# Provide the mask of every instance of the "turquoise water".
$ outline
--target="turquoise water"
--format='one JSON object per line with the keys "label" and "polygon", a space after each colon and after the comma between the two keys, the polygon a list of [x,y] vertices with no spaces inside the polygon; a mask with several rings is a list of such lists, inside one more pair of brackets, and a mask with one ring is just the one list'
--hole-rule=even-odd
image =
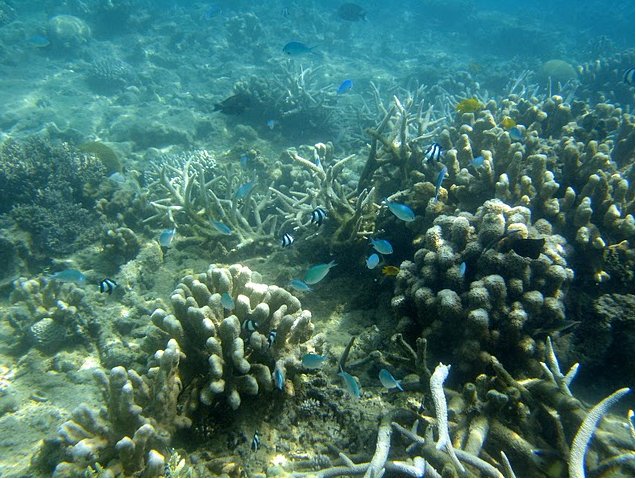
{"label": "turquoise water", "polygon": [[[634,476],[633,385],[634,381],[634,2],[466,1],[187,1],[93,0],[58,2],[0,0],[0,397],[0,476],[358,476],[469,475],[566,476]],[[590,443],[577,433],[586,416],[602,430]],[[307,368],[307,354],[325,359]],[[446,417],[452,446],[444,442]],[[606,397],[608,408],[592,408]],[[403,389],[386,387],[389,378]]]}

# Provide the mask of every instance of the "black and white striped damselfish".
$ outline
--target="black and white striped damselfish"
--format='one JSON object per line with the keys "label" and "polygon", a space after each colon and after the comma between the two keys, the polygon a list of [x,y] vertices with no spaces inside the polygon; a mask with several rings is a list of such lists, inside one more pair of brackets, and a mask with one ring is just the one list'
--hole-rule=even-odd
{"label": "black and white striped damselfish", "polygon": [[258,328],[258,323],[252,319],[246,319],[243,323],[242,328],[246,331],[250,333],[256,331]]}
{"label": "black and white striped damselfish", "polygon": [[437,143],[432,143],[426,150],[424,154],[425,161],[434,161],[439,162],[443,152],[442,146]]}
{"label": "black and white striped damselfish", "polygon": [[110,295],[112,295],[113,291],[117,286],[117,284],[115,281],[108,278],[104,278],[99,284],[99,289],[101,294],[106,292]]}
{"label": "black and white striped damselfish", "polygon": [[255,452],[257,452],[260,446],[260,439],[258,431],[255,431],[253,438],[251,442],[251,449]]}
{"label": "black and white striped damselfish", "polygon": [[281,242],[281,246],[284,248],[290,246],[294,241],[294,239],[292,235],[288,233],[284,233],[282,236]]}
{"label": "black and white striped damselfish", "polygon": [[268,348],[272,348],[271,347],[274,343],[276,339],[277,331],[276,329],[272,329],[268,334],[267,338]]}
{"label": "black and white striped damselfish", "polygon": [[311,213],[311,224],[315,224],[319,227],[321,226],[327,215],[327,213],[323,208],[319,207],[316,207]]}

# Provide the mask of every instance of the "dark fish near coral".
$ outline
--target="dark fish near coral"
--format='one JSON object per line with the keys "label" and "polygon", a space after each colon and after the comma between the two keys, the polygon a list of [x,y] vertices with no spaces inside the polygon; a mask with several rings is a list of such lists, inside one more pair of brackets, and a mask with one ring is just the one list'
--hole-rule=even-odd
{"label": "dark fish near coral", "polygon": [[248,332],[251,333],[257,330],[258,328],[258,323],[252,319],[246,319],[243,324],[243,329]]}
{"label": "dark fish near coral", "polygon": [[237,93],[214,105],[214,111],[219,111],[222,113],[230,115],[238,115],[242,113],[247,109],[248,109],[251,103],[251,100],[249,95],[245,93]]}
{"label": "dark fish near coral", "polygon": [[528,239],[507,237],[503,243],[502,252],[513,251],[520,256],[533,259],[537,259],[542,251],[545,244],[545,238],[535,239]]}
{"label": "dark fish near coral", "polygon": [[444,165],[441,171],[440,171],[436,180],[435,187],[435,194],[434,201],[437,201],[442,182],[443,182],[444,178],[448,171],[446,166]]}
{"label": "dark fish near coral", "polygon": [[116,287],[117,287],[117,283],[115,281],[108,278],[104,278],[99,284],[99,289],[101,294],[107,292],[111,296],[113,292]]}
{"label": "dark fish near coral", "polygon": [[293,41],[286,44],[283,48],[284,53],[290,56],[296,56],[305,54],[310,53],[314,53],[313,49],[317,47],[309,47],[301,42]]}
{"label": "dark fish near coral", "polygon": [[277,330],[276,329],[272,329],[268,334],[267,338],[268,348],[272,348],[271,347],[275,342],[277,334]]}
{"label": "dark fish near coral", "polygon": [[317,207],[312,211],[311,216],[311,224],[315,224],[319,227],[321,226],[327,215],[326,211],[322,208],[321,207]]}
{"label": "dark fish near coral", "polygon": [[354,22],[364,20],[366,21],[366,13],[364,9],[360,6],[354,3],[345,3],[340,6],[337,11],[337,16],[342,19],[348,21]]}
{"label": "dark fish near coral", "polygon": [[284,248],[291,246],[292,243],[293,245],[294,239],[292,235],[288,233],[284,233],[282,236],[281,242],[281,246]]}
{"label": "dark fish near coral", "polygon": [[623,82],[631,86],[633,86],[635,82],[635,68],[633,67],[629,67],[631,68],[626,69],[623,74]]}

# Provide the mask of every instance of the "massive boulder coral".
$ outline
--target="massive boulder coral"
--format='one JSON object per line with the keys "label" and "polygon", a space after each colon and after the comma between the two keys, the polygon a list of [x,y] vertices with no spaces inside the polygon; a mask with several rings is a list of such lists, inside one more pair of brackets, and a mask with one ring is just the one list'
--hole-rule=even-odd
{"label": "massive boulder coral", "polygon": [[[283,389],[291,387],[291,381],[284,382],[300,369],[300,356],[311,348],[313,328],[310,311],[302,309],[300,301],[285,289],[272,285],[263,284],[259,274],[242,265],[235,264],[226,269],[211,265],[206,273],[185,276],[171,295],[173,314],[161,309],[155,310],[151,316],[153,323],[177,341],[186,356],[182,369],[186,381],[195,378],[190,385],[188,410],[193,411],[201,405],[215,405],[223,398],[232,409],[238,409],[245,397],[273,390],[275,386]],[[280,382],[274,384],[273,372]],[[233,300],[230,306],[228,295]]]}
{"label": "massive boulder coral", "polygon": [[100,477],[135,476],[157,477],[163,474],[165,462],[164,455],[169,452],[171,436],[179,427],[189,427],[191,421],[177,414],[177,400],[182,388],[177,368],[182,355],[176,341],[168,341],[167,349],[157,351],[150,361],[148,371],[142,375],[120,366],[112,369],[107,376],[102,370],[96,370],[95,376],[101,388],[105,406],[97,411],[85,405],[75,410],[71,418],[60,426],[55,437],[46,440],[38,462],[42,468],[51,463],[51,457],[59,460],[53,472],[53,477],[82,477],[89,473],[99,473]]}
{"label": "massive boulder coral", "polygon": [[[402,320],[400,327],[406,332],[415,330],[427,338],[431,349],[442,358],[449,359],[465,372],[480,372],[488,365],[492,354],[512,358],[517,367],[531,367],[542,346],[535,340],[542,334],[565,327],[564,291],[573,278],[573,272],[567,265],[565,257],[565,238],[552,234],[550,224],[543,219],[532,224],[530,210],[525,207],[511,207],[498,200],[489,200],[475,214],[443,215],[436,218],[432,227],[414,241],[422,246],[416,252],[412,261],[403,262],[397,280],[392,305]],[[518,231],[523,238],[545,237],[545,245],[537,259],[520,256],[512,251],[504,252],[496,250],[500,240],[510,231]]]}

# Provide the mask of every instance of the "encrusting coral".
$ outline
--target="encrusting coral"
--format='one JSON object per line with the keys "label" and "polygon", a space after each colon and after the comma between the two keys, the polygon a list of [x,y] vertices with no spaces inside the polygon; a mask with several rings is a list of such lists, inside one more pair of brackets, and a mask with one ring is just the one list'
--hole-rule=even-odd
{"label": "encrusting coral", "polygon": [[[246,396],[252,396],[273,390],[275,386],[287,390],[292,384],[284,379],[292,377],[301,367],[299,357],[311,347],[319,337],[312,338],[313,328],[310,311],[301,309],[300,301],[285,289],[261,283],[260,275],[241,265],[234,265],[224,268],[211,265],[206,273],[184,277],[171,296],[173,315],[159,308],[151,314],[151,321],[178,342],[187,358],[183,363],[184,379],[190,383],[188,410],[192,412],[202,406],[216,405],[222,397],[232,409],[238,409]],[[234,307],[228,309],[227,299],[222,300],[223,295],[231,297]],[[275,370],[282,376],[277,384],[272,376]],[[200,379],[189,382],[195,376]]]}

